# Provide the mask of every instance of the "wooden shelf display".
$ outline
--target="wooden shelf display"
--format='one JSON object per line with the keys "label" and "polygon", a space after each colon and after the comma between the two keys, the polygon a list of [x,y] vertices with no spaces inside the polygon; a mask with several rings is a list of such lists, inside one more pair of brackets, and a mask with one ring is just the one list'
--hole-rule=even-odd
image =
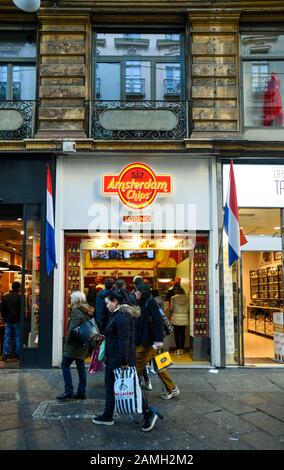
{"label": "wooden shelf display", "polygon": [[253,306],[247,306],[248,322],[248,332],[259,334],[266,337],[273,338],[274,334],[273,329],[273,313],[282,310],[280,309],[271,307]]}
{"label": "wooden shelf display", "polygon": [[272,267],[258,269],[250,272],[250,292],[252,302],[265,303],[268,305],[252,305],[247,307],[248,323],[248,331],[254,333],[262,335],[271,338],[274,336],[273,327],[273,312],[282,311],[281,307],[283,303],[282,282],[282,265],[276,265]]}
{"label": "wooden shelf display", "polygon": [[252,300],[268,300],[283,299],[282,286],[282,265],[275,265],[277,266],[267,268],[257,269],[259,270],[250,271],[250,291]]}
{"label": "wooden shelf display", "polygon": [[208,246],[207,239],[201,242],[197,242],[194,252],[193,271],[193,296],[194,318],[194,336],[208,337],[209,333],[208,322],[209,318],[208,305]]}
{"label": "wooden shelf display", "polygon": [[80,244],[81,240],[72,238],[66,238],[65,241],[65,311],[64,320],[65,318],[64,327],[65,334],[66,334],[68,319],[70,312],[70,294],[75,291],[81,290],[80,287]]}

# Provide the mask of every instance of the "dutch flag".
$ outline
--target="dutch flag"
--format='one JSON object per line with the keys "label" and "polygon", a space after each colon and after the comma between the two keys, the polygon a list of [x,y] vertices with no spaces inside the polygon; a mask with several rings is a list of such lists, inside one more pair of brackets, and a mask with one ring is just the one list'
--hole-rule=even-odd
{"label": "dutch flag", "polygon": [[46,265],[48,277],[56,266],[55,241],[54,219],[53,208],[53,204],[52,183],[50,169],[47,163],[47,189],[46,212]]}
{"label": "dutch flag", "polygon": [[233,165],[233,161],[231,159],[230,166],[229,180],[228,187],[227,198],[225,207],[224,220],[224,229],[227,234],[228,238],[229,254],[228,258],[229,260],[229,268],[240,256],[240,246],[241,246],[247,243],[247,241],[239,225],[237,196],[235,180],[234,175]]}

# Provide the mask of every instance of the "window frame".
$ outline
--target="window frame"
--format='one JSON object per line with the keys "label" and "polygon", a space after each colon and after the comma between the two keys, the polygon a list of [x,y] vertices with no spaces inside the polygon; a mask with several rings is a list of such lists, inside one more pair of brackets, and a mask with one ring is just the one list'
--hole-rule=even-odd
{"label": "window frame", "polygon": [[[156,65],[159,63],[169,63],[167,64],[179,63],[180,67],[180,87],[181,91],[179,101],[184,101],[186,96],[185,79],[186,60],[185,53],[185,40],[186,32],[184,28],[173,28],[170,33],[169,28],[161,30],[154,28],[151,30],[142,30],[138,28],[135,32],[128,29],[118,30],[114,28],[108,28],[105,30],[93,27],[92,50],[92,60],[91,83],[91,100],[102,101],[109,101],[96,98],[96,87],[97,71],[96,64],[101,63],[120,63],[120,100],[116,101],[127,101],[127,97],[125,92],[126,66],[126,62],[133,61],[146,62],[150,62],[150,69],[151,73],[150,78],[150,99],[140,98],[136,98],[141,101],[168,101],[165,97],[161,100],[156,100]],[[124,55],[118,56],[104,55],[106,56],[96,54],[96,36],[102,32],[109,34],[140,34],[141,37],[144,34],[180,34],[180,52],[179,56],[170,56]]]}
{"label": "window frame", "polygon": [[26,31],[27,35],[29,32],[35,35],[35,57],[16,57],[10,56],[0,57],[0,66],[7,66],[7,78],[6,99],[2,100],[0,96],[0,101],[13,101],[15,102],[20,101],[32,101],[36,100],[37,92],[37,85],[34,90],[35,100],[23,100],[13,99],[13,66],[27,66],[34,67],[35,71],[36,83],[37,81],[37,73],[38,75],[37,66],[37,47],[38,41],[36,28],[31,27],[27,29],[25,28],[21,29],[9,28],[9,27],[2,30],[7,31],[7,34],[13,32],[13,30],[22,32]]}
{"label": "window frame", "polygon": [[[252,63],[254,62],[259,64],[264,61],[268,63],[271,62],[283,62],[284,67],[284,49],[283,51],[283,55],[274,55],[258,54],[242,55],[241,49],[242,39],[242,35],[246,34],[249,35],[249,34],[253,35],[257,33],[275,33],[279,35],[284,35],[284,25],[282,24],[279,28],[275,27],[259,26],[253,27],[244,27],[240,29],[240,36],[239,40],[240,46],[240,72],[241,74],[240,81],[242,93],[241,94],[241,110],[242,130],[243,132],[251,130],[278,131],[284,131],[284,125],[278,127],[247,125],[245,123],[245,101],[244,78],[244,63]],[[284,106],[284,96],[283,98],[283,108]]]}

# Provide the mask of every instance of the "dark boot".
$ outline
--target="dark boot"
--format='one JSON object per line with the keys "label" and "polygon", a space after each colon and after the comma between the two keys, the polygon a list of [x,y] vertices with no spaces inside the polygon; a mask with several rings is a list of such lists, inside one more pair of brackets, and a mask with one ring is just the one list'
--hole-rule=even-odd
{"label": "dark boot", "polygon": [[145,412],[144,419],[144,423],[142,428],[141,429],[143,432],[147,432],[152,430],[153,429],[158,418],[163,419],[163,417],[159,411],[154,407],[149,407],[149,409]]}

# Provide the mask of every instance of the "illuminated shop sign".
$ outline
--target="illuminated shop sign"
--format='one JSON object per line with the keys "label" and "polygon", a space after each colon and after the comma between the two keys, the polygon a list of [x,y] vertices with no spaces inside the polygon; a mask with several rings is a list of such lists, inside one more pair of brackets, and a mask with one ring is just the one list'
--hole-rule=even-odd
{"label": "illuminated shop sign", "polygon": [[141,209],[148,206],[153,203],[157,195],[170,195],[172,192],[172,177],[169,175],[157,174],[147,165],[140,163],[135,163],[125,166],[118,175],[115,174],[103,175],[103,192],[105,195],[118,194],[119,197],[122,203],[131,208],[136,209]]}
{"label": "illuminated shop sign", "polygon": [[[234,171],[236,182],[239,207],[272,207],[284,207],[284,165],[248,165],[234,164]],[[224,205],[226,200],[229,171],[229,165],[224,165],[223,190]]]}

